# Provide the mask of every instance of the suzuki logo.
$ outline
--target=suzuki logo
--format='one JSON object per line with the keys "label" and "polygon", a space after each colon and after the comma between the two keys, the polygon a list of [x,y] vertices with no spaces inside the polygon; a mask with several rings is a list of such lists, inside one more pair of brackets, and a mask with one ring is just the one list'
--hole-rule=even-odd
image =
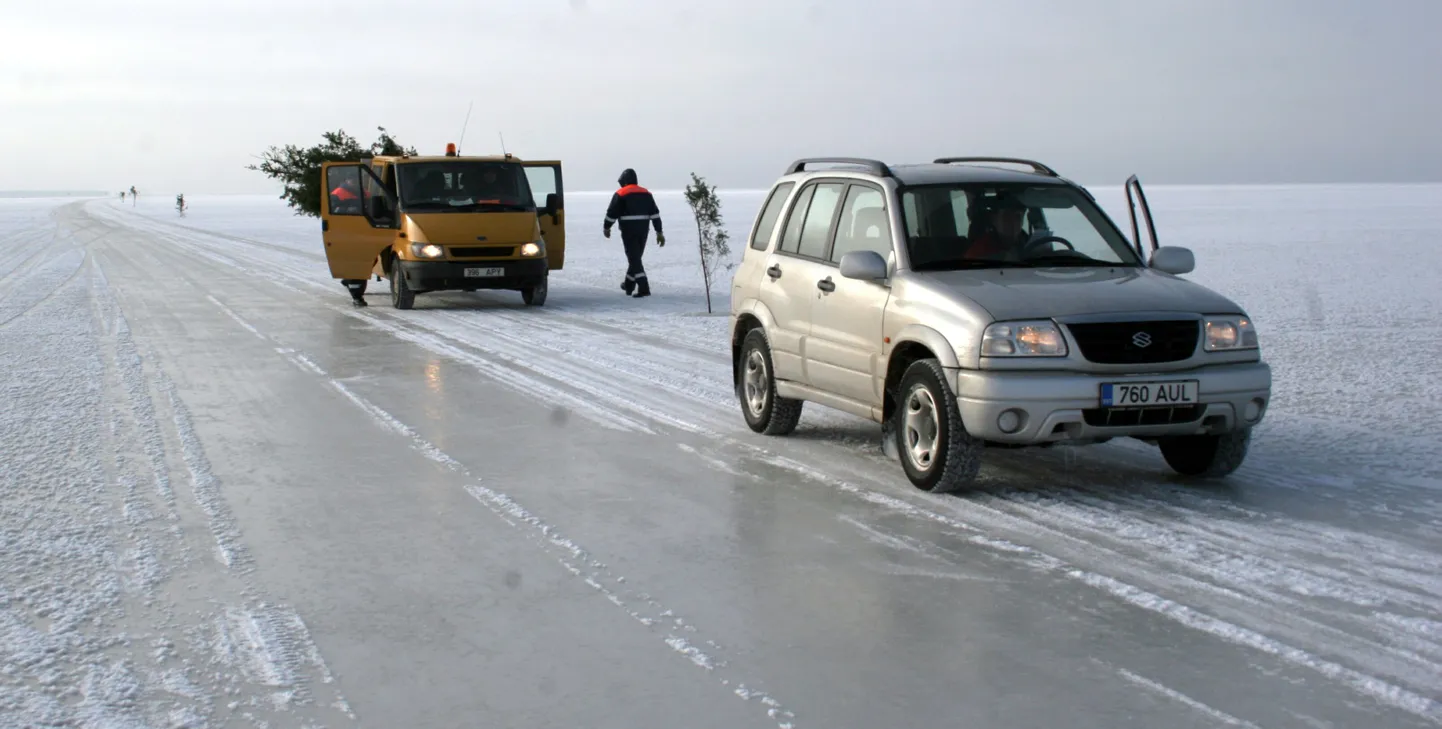
{"label": "suzuki logo", "polygon": [[1131,338],[1132,343],[1139,348],[1144,348],[1149,347],[1152,343],[1152,337],[1145,331],[1138,331]]}

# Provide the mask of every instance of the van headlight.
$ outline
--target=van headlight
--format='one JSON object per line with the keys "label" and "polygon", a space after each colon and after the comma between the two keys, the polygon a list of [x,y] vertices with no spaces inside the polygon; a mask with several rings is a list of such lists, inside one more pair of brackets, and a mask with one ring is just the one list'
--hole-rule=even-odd
{"label": "van headlight", "polygon": [[530,242],[521,246],[519,254],[523,257],[536,257],[541,256],[544,252],[543,242]]}
{"label": "van headlight", "polygon": [[1258,335],[1253,324],[1247,316],[1230,316],[1228,317],[1209,317],[1204,321],[1205,335],[1204,350],[1210,352],[1255,349],[1259,347]]}
{"label": "van headlight", "polygon": [[982,356],[999,357],[1063,357],[1068,355],[1068,348],[1060,329],[1051,321],[1040,320],[1036,321],[1006,322],[993,323],[984,330],[981,349]]}
{"label": "van headlight", "polygon": [[444,256],[444,249],[440,246],[428,243],[411,243],[410,247],[411,253],[419,258],[436,259]]}

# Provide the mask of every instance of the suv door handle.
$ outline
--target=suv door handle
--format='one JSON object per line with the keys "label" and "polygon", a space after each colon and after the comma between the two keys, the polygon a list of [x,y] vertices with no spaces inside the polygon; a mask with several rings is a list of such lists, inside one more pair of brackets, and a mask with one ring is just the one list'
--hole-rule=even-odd
{"label": "suv door handle", "polygon": [[769,277],[774,280],[782,276],[782,271],[779,265],[773,265],[768,268],[766,272]]}
{"label": "suv door handle", "polygon": [[828,277],[817,282],[817,287],[822,291],[829,293],[835,290],[835,285],[829,276]]}

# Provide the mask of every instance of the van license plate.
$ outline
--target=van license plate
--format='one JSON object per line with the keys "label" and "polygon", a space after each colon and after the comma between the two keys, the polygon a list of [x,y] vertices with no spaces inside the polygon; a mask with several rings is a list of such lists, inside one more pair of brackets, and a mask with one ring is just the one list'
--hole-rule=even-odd
{"label": "van license plate", "polygon": [[1198,404],[1199,396],[1199,382],[1194,380],[1186,381],[1131,382],[1123,383],[1105,383],[1101,385],[1100,401],[1102,407],[1178,406]]}
{"label": "van license plate", "polygon": [[505,269],[502,267],[490,267],[486,268],[466,268],[464,272],[465,277],[499,277],[505,275]]}

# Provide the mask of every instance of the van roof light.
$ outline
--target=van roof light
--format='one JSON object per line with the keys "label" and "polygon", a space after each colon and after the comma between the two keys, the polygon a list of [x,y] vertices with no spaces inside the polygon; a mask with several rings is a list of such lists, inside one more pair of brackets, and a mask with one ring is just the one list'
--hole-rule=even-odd
{"label": "van roof light", "polygon": [[456,156],[457,152],[456,144],[453,142],[448,144],[447,142],[445,156]]}

